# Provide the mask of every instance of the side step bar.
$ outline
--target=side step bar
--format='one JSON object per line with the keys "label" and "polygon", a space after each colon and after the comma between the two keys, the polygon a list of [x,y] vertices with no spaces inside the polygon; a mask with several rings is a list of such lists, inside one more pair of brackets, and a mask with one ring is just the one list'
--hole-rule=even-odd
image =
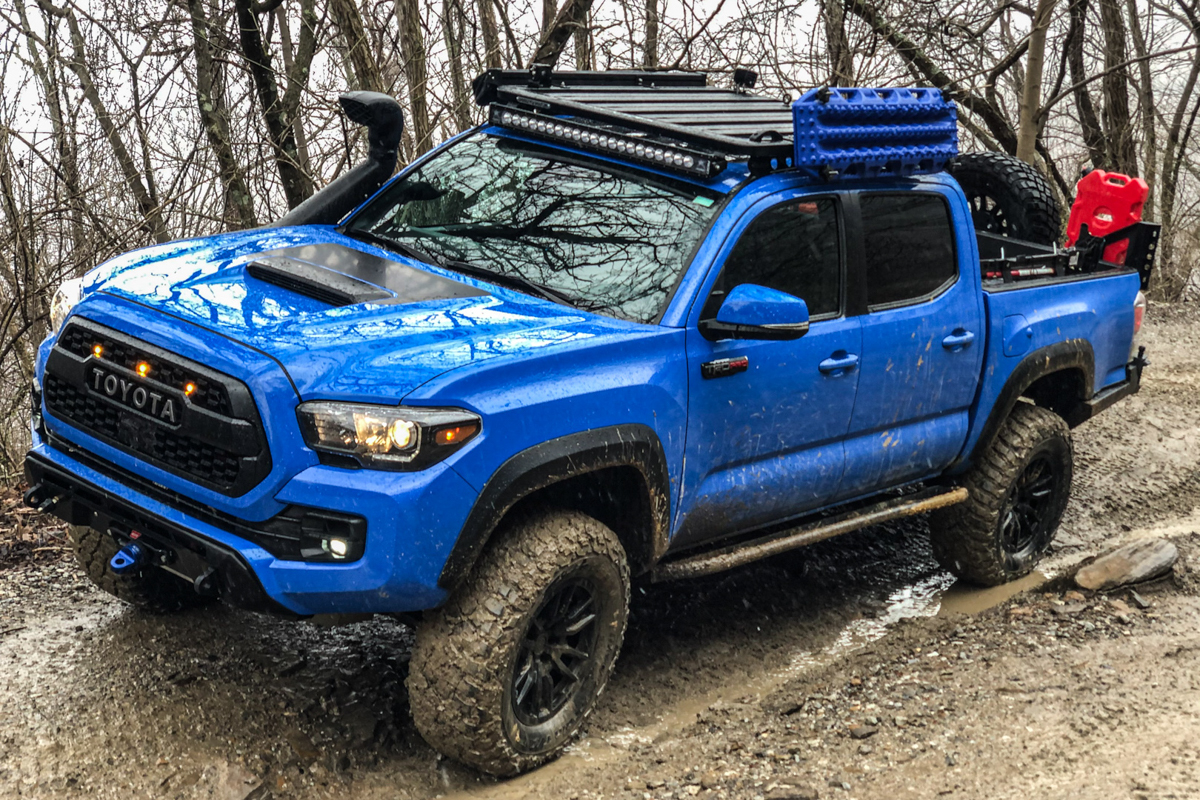
{"label": "side step bar", "polygon": [[894,498],[812,523],[742,543],[656,566],[651,575],[654,582],[696,577],[720,572],[764,558],[887,521],[954,505],[965,501],[969,496],[968,490],[960,487],[949,491],[930,489],[906,497]]}

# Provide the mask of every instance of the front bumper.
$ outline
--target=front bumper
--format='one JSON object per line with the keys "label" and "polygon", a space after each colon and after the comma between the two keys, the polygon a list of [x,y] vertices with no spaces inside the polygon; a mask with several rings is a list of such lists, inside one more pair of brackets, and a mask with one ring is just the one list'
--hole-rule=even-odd
{"label": "front bumper", "polygon": [[240,527],[260,525],[232,519],[149,482],[137,482],[87,453],[60,442],[56,448],[34,430],[35,445],[26,458],[25,469],[30,486],[37,489],[30,501],[71,524],[92,526],[124,540],[135,530],[154,553],[166,553],[168,562],[159,566],[192,583],[203,593],[215,592],[226,602],[246,609],[296,616],[330,613],[410,612],[437,607],[447,596],[436,581],[477,494],[455,472],[439,464],[419,473],[390,473],[319,466],[305,469],[286,483],[276,497],[279,502],[362,516],[367,522],[367,543],[362,557],[350,563],[316,563],[276,558],[261,545],[236,534]]}

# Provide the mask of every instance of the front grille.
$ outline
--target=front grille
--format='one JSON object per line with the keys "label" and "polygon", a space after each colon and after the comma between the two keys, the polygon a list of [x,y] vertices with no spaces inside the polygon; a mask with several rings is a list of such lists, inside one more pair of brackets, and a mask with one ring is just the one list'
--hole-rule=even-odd
{"label": "front grille", "polygon": [[[259,483],[270,472],[270,458],[259,414],[247,387],[238,380],[85,319],[74,318],[60,337],[48,358],[43,385],[46,408],[50,415],[140,459],[225,495],[240,496]],[[180,411],[166,419],[147,413],[147,406],[132,407],[115,394],[101,391],[101,377],[89,382],[98,370],[175,402]],[[140,361],[149,365],[148,377],[139,377],[135,369]],[[183,392],[189,383],[194,389],[189,395]]]}
{"label": "front grille", "polygon": [[132,372],[140,361],[150,365],[152,374],[162,383],[182,388],[189,382],[194,383],[195,391],[190,397],[191,402],[224,416],[231,416],[232,410],[228,393],[223,387],[180,367],[153,354],[107,335],[102,331],[88,328],[72,323],[64,332],[56,345],[81,358],[87,358],[93,355],[93,348],[97,345],[102,346],[103,360],[116,364]]}
{"label": "front grille", "polygon": [[[236,482],[240,469],[240,459],[236,454],[177,434],[164,428],[153,428],[147,436],[134,442],[131,447],[149,460],[164,464],[204,482],[229,487]],[[44,388],[47,405],[59,412],[69,420],[101,438],[119,440],[121,411],[98,398],[76,388],[54,375],[47,375]]]}

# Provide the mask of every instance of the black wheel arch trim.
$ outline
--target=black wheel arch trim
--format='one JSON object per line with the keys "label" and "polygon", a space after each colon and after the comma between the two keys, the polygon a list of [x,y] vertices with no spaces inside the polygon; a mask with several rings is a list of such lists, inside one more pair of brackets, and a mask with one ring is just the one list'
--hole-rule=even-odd
{"label": "black wheel arch trim", "polygon": [[[992,407],[978,439],[967,458],[971,463],[975,462],[979,454],[992,444],[1002,424],[1008,417],[1019,400],[1036,381],[1056,373],[1077,369],[1083,373],[1083,396],[1076,398],[1080,404],[1090,400],[1093,394],[1095,367],[1094,349],[1086,339],[1069,339],[1037,350],[1025,356],[1010,375]],[[961,455],[948,469],[952,470],[962,464],[965,456]]]}
{"label": "black wheel arch trim", "polygon": [[473,506],[439,576],[438,586],[452,592],[468,575],[502,520],[517,503],[536,492],[568,479],[611,467],[633,467],[641,474],[651,518],[648,534],[648,563],[636,564],[638,568],[647,569],[665,553],[669,534],[670,481],[665,454],[659,436],[644,424],[621,424],[579,432],[543,442],[516,454],[503,463],[488,480]]}

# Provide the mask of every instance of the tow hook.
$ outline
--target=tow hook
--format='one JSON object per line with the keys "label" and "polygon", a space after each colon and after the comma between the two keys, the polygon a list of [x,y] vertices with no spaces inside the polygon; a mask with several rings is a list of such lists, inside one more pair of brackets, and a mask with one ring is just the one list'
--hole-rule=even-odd
{"label": "tow hook", "polygon": [[51,510],[56,506],[64,499],[65,495],[53,495],[49,497],[43,497],[44,484],[39,483],[26,491],[23,497],[24,504],[40,513],[45,513]]}
{"label": "tow hook", "polygon": [[118,575],[123,574],[139,569],[146,560],[146,550],[137,542],[132,542],[121,547],[110,561],[110,569]]}

